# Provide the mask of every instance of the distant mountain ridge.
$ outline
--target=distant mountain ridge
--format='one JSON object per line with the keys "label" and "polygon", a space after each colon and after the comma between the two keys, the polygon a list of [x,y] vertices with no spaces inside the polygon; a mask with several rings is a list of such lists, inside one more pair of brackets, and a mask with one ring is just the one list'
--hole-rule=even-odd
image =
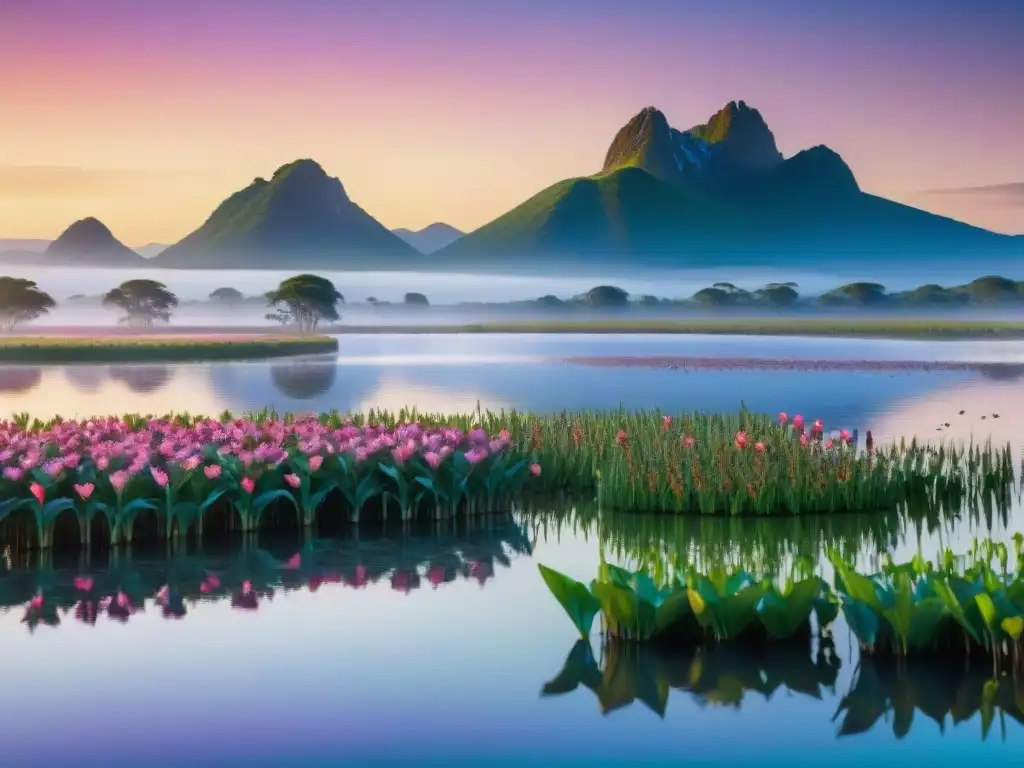
{"label": "distant mountain ridge", "polygon": [[462,237],[465,233],[445,223],[437,222],[418,230],[412,230],[401,227],[391,231],[423,254],[431,254],[449,245]]}
{"label": "distant mountain ridge", "polygon": [[43,254],[42,264],[59,264],[69,266],[121,267],[144,265],[145,261],[141,256],[118,240],[107,226],[94,217],[89,217],[73,222],[60,236],[47,246]]}
{"label": "distant mountain ridge", "polygon": [[740,264],[773,266],[785,262],[806,264],[832,258],[865,261],[962,257],[969,254],[1024,255],[1020,241],[862,192],[854,174],[838,153],[821,144],[786,158],[778,150],[774,136],[760,112],[741,101],[729,103],[704,122],[682,132],[670,126],[662,111],[646,106],[615,133],[598,174],[556,183],[517,207],[438,252],[434,259],[468,265],[475,262],[486,266],[510,257],[539,264],[588,262],[674,267]]}
{"label": "distant mountain ridge", "polygon": [[313,160],[301,159],[278,168],[270,180],[259,178],[223,201],[198,229],[151,259],[152,266],[182,268],[280,268],[323,269],[406,268],[417,263],[421,254],[350,200],[340,180],[330,176]]}

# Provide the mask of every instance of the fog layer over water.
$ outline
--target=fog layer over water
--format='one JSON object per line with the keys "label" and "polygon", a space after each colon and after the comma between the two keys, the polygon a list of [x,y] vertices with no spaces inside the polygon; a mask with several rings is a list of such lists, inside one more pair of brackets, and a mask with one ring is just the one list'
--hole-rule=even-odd
{"label": "fog layer over water", "polygon": [[[864,280],[880,282],[891,290],[905,290],[935,279],[923,270],[882,273],[877,269],[858,271],[803,271],[788,269],[753,269],[746,267],[709,270],[681,270],[669,272],[632,270],[615,274],[597,270],[590,274],[554,275],[487,275],[429,272],[336,272],[312,270],[332,280],[349,302],[362,301],[371,296],[382,301],[400,302],[406,292],[423,292],[435,305],[470,301],[499,302],[534,299],[549,293],[564,298],[582,293],[597,285],[613,284],[637,295],[650,294],[665,298],[683,298],[718,281],[727,281],[745,289],[756,289],[770,282],[796,282],[802,295],[818,294],[850,282]],[[201,270],[36,268],[0,265],[0,273],[34,280],[59,301],[76,294],[99,295],[126,280],[140,278],[159,280],[183,300],[204,299],[217,287],[233,287],[247,295],[261,295],[302,269],[274,271],[242,270]],[[969,264],[959,271],[943,270],[942,281],[949,285],[966,283],[985,274],[980,265]],[[1024,271],[1019,267],[1017,274],[998,272],[1007,277],[1024,278]]]}

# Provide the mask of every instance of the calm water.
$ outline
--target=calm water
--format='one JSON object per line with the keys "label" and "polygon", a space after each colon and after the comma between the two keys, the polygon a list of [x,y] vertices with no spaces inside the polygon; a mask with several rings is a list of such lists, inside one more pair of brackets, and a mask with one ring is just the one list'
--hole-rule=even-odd
{"label": "calm water", "polygon": [[[0,666],[0,729],[6,764],[15,765],[569,765],[864,765],[912,761],[938,765],[1024,757],[1022,714],[1007,684],[987,740],[979,707],[983,675],[946,670],[860,668],[844,627],[837,626],[834,656],[736,657],[603,656],[598,639],[574,651],[574,631],[536,573],[538,561],[586,581],[595,575],[601,553],[625,565],[654,550],[659,560],[731,561],[784,573],[793,559],[838,545],[870,567],[882,549],[902,559],[946,545],[962,551],[977,534],[1008,540],[1024,519],[1019,503],[1005,513],[926,525],[888,517],[756,522],[604,517],[599,534],[594,511],[583,502],[544,514],[329,541],[273,540],[174,557],[137,552],[116,560],[0,563],[0,649],[10,662]],[[1021,378],[1010,369],[941,372],[717,371],[600,368],[551,362],[551,358],[657,354],[769,358],[1024,362],[1021,344],[928,344],[837,340],[632,337],[396,337],[345,337],[340,357],[230,365],[0,368],[0,410],[82,416],[113,411],[242,411],[266,406],[303,410],[417,407],[444,411],[493,408],[661,407],[665,409],[783,409],[890,436],[985,438],[1016,442],[1024,414]],[[123,621],[102,614],[93,625],[60,608],[58,626],[28,626],[23,606],[39,584],[62,606],[74,605],[71,580],[79,571],[93,574],[107,595],[121,587],[146,607]],[[167,618],[152,597],[167,582],[187,598]],[[254,602],[232,595],[243,579],[274,590]],[[207,571],[221,575],[224,595],[202,595],[198,586]]]}

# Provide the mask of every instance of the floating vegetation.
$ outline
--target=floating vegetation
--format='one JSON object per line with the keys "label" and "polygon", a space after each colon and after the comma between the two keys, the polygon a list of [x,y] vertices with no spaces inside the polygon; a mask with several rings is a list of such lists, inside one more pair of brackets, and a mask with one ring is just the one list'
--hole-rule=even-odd
{"label": "floating vegetation", "polygon": [[761,644],[796,640],[810,635],[810,618],[815,615],[820,630],[826,628],[838,616],[839,602],[825,581],[814,575],[777,584],[768,579],[758,580],[742,569],[730,570],[718,566],[701,573],[695,569],[677,572],[669,586],[659,586],[645,571],[632,571],[605,562],[601,568],[601,578],[593,580],[589,587],[543,565],[537,565],[545,583],[571,619],[582,639],[589,637],[594,619],[600,612],[607,637],[631,642],[700,645],[708,641]]}
{"label": "floating vegetation", "polygon": [[901,445],[859,451],[850,432],[827,438],[820,420],[805,426],[802,416],[770,418],[741,411],[738,415],[686,414],[676,417],[652,411],[563,413],[554,416],[486,412],[456,416],[371,412],[366,416],[283,416],[267,411],[242,419],[225,412],[218,420],[181,414],[157,418],[139,415],[41,423],[24,413],[0,424],[0,520],[20,516],[21,524],[0,533],[0,542],[19,547],[52,548],[61,518],[76,520],[79,543],[91,547],[95,528],[110,547],[132,543],[140,518],[149,518],[148,534],[168,538],[201,534],[209,526],[254,532],[285,508],[298,526],[311,527],[325,508],[333,518],[358,523],[368,515],[405,521],[424,516],[436,519],[508,508],[516,498],[559,493],[595,494],[602,508],[739,516],[791,515],[1003,504],[1017,491],[1010,448]]}
{"label": "floating vegetation", "polygon": [[956,656],[984,655],[991,658],[994,671],[1008,664],[1015,675],[1024,672],[1022,641],[1024,637],[1024,534],[1014,535],[1013,556],[1004,544],[978,540],[966,556],[957,557],[948,549],[941,553],[937,566],[918,555],[911,562],[900,564],[886,563],[880,572],[868,575],[859,574],[839,557],[832,558],[844,618],[866,654],[904,657],[925,655]]}
{"label": "floating vegetation", "polygon": [[165,559],[135,558],[115,550],[106,566],[58,569],[45,564],[11,570],[0,577],[0,612],[23,609],[23,621],[32,629],[41,624],[56,626],[70,613],[78,621],[93,624],[100,615],[123,621],[154,603],[166,618],[182,618],[196,603],[230,599],[234,608],[256,610],[264,598],[271,599],[277,591],[317,590],[326,583],[357,589],[383,583],[404,594],[428,585],[433,589],[460,580],[472,580],[483,586],[495,575],[497,567],[509,567],[513,557],[530,554],[533,547],[519,526],[507,519],[455,535],[434,535],[427,537],[380,538],[367,541],[308,540],[301,548],[276,551],[248,546],[231,554],[176,555]]}
{"label": "floating vegetation", "polygon": [[811,647],[770,646],[761,653],[739,652],[726,646],[684,652],[667,652],[663,649],[612,642],[603,646],[601,663],[596,660],[589,640],[579,640],[570,651],[561,671],[542,687],[542,696],[564,695],[581,687],[591,690],[597,697],[601,712],[605,715],[639,701],[660,717],[665,717],[670,689],[687,692],[701,706],[740,708],[747,694],[758,694],[766,700],[781,689],[818,699],[827,691],[832,693],[842,664],[829,638],[823,638],[812,659]]}

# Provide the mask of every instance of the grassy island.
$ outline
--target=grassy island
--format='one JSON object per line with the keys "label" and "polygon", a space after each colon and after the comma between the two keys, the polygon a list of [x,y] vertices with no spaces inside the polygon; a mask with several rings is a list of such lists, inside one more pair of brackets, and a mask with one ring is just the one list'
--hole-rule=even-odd
{"label": "grassy island", "polygon": [[32,336],[0,337],[0,363],[22,364],[27,363],[117,363],[178,362],[251,359],[337,352],[338,340],[327,336],[295,335],[234,335],[140,335],[122,336]]}
{"label": "grassy island", "polygon": [[440,325],[394,325],[337,327],[335,331],[342,334],[576,334],[679,334],[816,336],[909,339],[1024,339],[1024,321],[1004,321],[959,319],[832,317],[791,317],[687,318],[641,318],[627,316],[589,320],[557,320],[553,319]]}

